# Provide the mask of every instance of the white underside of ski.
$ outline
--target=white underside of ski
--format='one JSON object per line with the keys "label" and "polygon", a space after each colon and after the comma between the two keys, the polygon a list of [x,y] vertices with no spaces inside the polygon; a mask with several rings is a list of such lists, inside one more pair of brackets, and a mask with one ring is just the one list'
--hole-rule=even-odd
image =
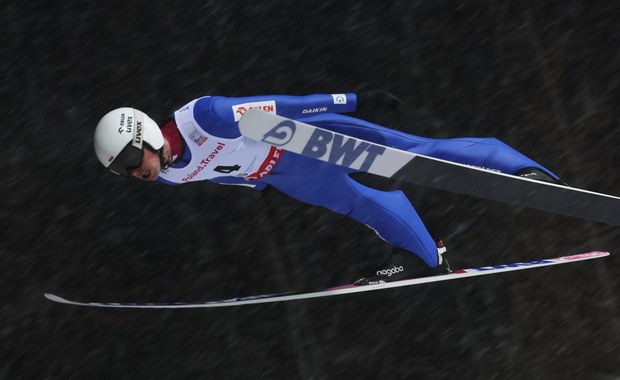
{"label": "white underside of ski", "polygon": [[95,307],[116,308],[151,309],[179,309],[224,307],[308,299],[371,291],[459,279],[521,270],[537,268],[599,258],[608,256],[609,252],[594,251],[586,253],[540,260],[467,269],[460,269],[448,274],[391,282],[373,285],[357,286],[350,284],[316,292],[303,293],[287,292],[252,296],[205,302],[187,303],[119,303],[97,302],[82,302],[69,300],[46,292],[45,297],[52,301],[71,305]]}
{"label": "white underside of ski", "polygon": [[242,116],[239,125],[242,134],[254,140],[264,142],[288,151],[346,167],[356,171],[365,172],[397,180],[501,202],[614,225],[620,225],[620,198],[613,196],[561,185],[543,182],[417,154],[388,147],[364,140],[329,131],[315,126],[262,111],[258,109],[250,109]]}

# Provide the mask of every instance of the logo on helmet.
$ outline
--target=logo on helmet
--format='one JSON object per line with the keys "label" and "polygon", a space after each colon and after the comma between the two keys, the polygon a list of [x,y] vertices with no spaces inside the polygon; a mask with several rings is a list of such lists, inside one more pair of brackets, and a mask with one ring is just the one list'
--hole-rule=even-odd
{"label": "logo on helmet", "polygon": [[134,145],[138,145],[138,143],[141,147],[142,141],[142,121],[137,121],[136,124],[136,130],[134,136]]}
{"label": "logo on helmet", "polygon": [[120,126],[117,133],[122,134],[124,130],[125,114],[126,113],[122,113],[120,116]]}
{"label": "logo on helmet", "polygon": [[127,133],[132,133],[133,123],[133,117],[129,116],[128,118],[127,116],[127,122],[125,126],[125,113],[121,114],[120,122],[120,126],[118,130],[119,135],[120,134]]}

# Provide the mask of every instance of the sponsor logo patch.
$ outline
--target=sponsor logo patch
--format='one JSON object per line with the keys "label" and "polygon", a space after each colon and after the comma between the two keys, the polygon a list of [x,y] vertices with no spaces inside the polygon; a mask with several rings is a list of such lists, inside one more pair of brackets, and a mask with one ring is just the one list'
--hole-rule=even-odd
{"label": "sponsor logo patch", "polygon": [[270,101],[266,101],[254,102],[232,105],[232,110],[235,122],[239,121],[245,112],[250,109],[259,109],[265,112],[272,113],[276,113],[276,104],[274,100]]}
{"label": "sponsor logo patch", "polygon": [[128,115],[126,125],[125,122],[125,113],[122,113],[120,117],[120,127],[118,128],[118,132],[119,134],[128,133],[132,133],[133,129],[133,117]]}
{"label": "sponsor logo patch", "polygon": [[345,94],[331,94],[333,101],[334,104],[347,104],[347,99]]}
{"label": "sponsor logo patch", "polygon": [[264,135],[262,141],[268,144],[275,146],[280,146],[285,145],[290,142],[294,135],[296,130],[296,126],[294,121],[290,120],[284,120],[278,124]]}
{"label": "sponsor logo patch", "polygon": [[218,141],[217,145],[211,154],[210,154],[202,160],[199,163],[194,170],[186,175],[181,181],[186,182],[190,180],[195,177],[210,164],[212,160],[216,158],[220,152],[224,148],[226,144]]}
{"label": "sponsor logo patch", "polygon": [[[381,155],[385,152],[386,148],[382,146],[373,144],[343,135],[337,134],[327,130],[316,128],[306,143],[301,154],[310,157],[336,164],[348,167],[352,167],[358,159],[363,160],[359,168],[360,171],[368,171],[375,161],[377,157]],[[296,123],[292,120],[288,119],[279,123],[266,133],[263,136],[261,141],[274,146],[282,147],[286,150],[286,145],[291,141],[296,131]]]}
{"label": "sponsor logo patch", "polygon": [[208,139],[208,138],[196,130],[194,130],[189,136],[191,140],[199,146],[203,145]]}
{"label": "sponsor logo patch", "polygon": [[316,108],[303,109],[301,114],[308,114],[321,112],[325,112],[327,111],[327,107],[320,107]]}
{"label": "sponsor logo patch", "polygon": [[364,142],[325,130],[319,129],[315,129],[312,134],[302,152],[302,155],[320,159],[327,155],[327,161],[334,164],[339,164],[350,168],[359,157],[365,157],[360,167],[359,171],[368,171],[377,157],[385,152],[385,147]]}
{"label": "sponsor logo patch", "polygon": [[375,273],[378,275],[383,275],[389,277],[390,277],[393,275],[404,271],[404,267],[402,266],[397,266],[399,267],[393,266],[392,268],[381,270],[379,270]]}
{"label": "sponsor logo patch", "polygon": [[256,180],[261,179],[268,175],[271,172],[278,162],[280,160],[283,150],[272,146],[268,155],[259,168],[255,173],[251,174],[246,177],[247,180]]}
{"label": "sponsor logo patch", "polygon": [[[133,144],[135,146],[142,147],[142,120],[136,120],[135,127],[135,131],[134,135]],[[128,129],[130,126],[129,121],[128,122]],[[131,120],[131,118],[128,118],[128,120]]]}

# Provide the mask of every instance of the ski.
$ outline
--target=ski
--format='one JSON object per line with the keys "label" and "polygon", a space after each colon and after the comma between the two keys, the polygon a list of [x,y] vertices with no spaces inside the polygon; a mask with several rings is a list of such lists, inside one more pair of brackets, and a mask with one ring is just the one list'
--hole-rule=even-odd
{"label": "ski", "polygon": [[620,197],[519,177],[400,150],[334,132],[256,109],[250,109],[242,116],[239,125],[242,134],[256,141],[261,141],[288,151],[357,170],[397,180],[505,203],[608,224],[620,226]]}
{"label": "ski", "polygon": [[459,279],[521,270],[537,268],[605,257],[609,255],[610,252],[594,251],[585,253],[540,260],[456,270],[447,274],[391,282],[373,285],[357,286],[351,284],[335,287],[320,291],[304,293],[294,292],[284,292],[204,302],[186,303],[128,303],[106,302],[83,302],[66,299],[50,293],[45,293],[45,297],[52,301],[65,304],[80,306],[112,308],[151,309],[179,309],[225,307],[276,302],[291,301],[365,292],[379,290]]}

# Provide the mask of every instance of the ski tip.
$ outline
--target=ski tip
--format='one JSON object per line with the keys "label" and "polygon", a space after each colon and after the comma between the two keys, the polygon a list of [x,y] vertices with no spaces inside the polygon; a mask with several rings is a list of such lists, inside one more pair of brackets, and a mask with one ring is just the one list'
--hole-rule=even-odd
{"label": "ski tip", "polygon": [[44,293],[45,298],[52,301],[62,303],[68,303],[68,301],[63,298],[60,297],[50,293]]}
{"label": "ski tip", "polygon": [[610,252],[602,251],[593,251],[589,252],[578,254],[567,256],[561,257],[562,260],[569,260],[567,261],[576,260],[574,261],[581,260],[603,257],[611,255],[610,254]]}

